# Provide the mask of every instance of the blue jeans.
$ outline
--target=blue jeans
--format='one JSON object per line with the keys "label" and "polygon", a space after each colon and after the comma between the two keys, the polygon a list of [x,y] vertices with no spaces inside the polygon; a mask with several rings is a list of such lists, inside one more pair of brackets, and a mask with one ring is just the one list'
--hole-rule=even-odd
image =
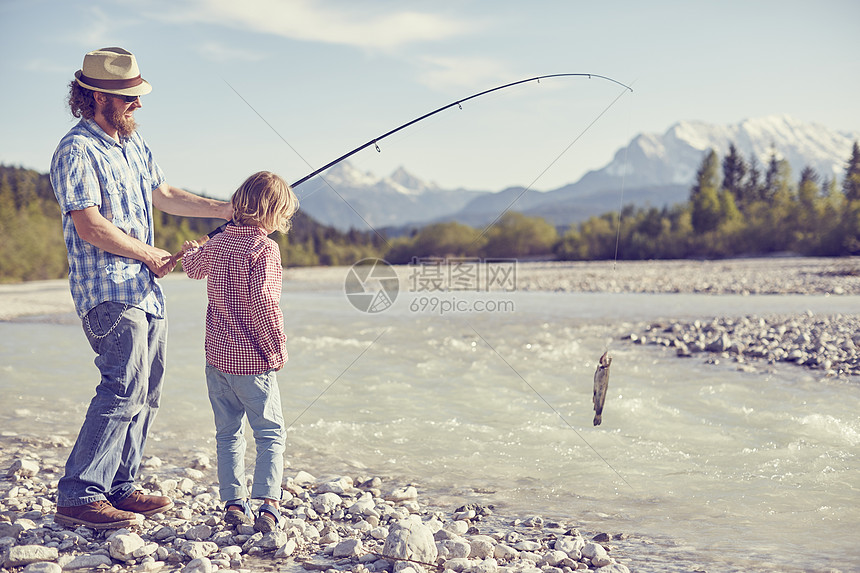
{"label": "blue jeans", "polygon": [[246,415],[253,432],[256,446],[256,459],[250,497],[280,500],[284,465],[283,454],[285,450],[285,431],[279,390],[275,370],[256,375],[231,375],[223,372],[207,363],[206,375],[209,398],[213,409],[216,433],[217,468],[220,497],[224,501],[248,498],[245,476],[245,456],[244,419]]}
{"label": "blue jeans", "polygon": [[101,380],[90,403],[82,426],[65,468],[65,474],[58,484],[58,506],[77,506],[104,499],[116,503],[132,494],[149,430],[159,407],[166,353],[167,321],[152,316],[137,308],[114,302],[104,302],[92,309],[84,318],[83,325],[88,341],[97,355],[95,363],[101,374]]}

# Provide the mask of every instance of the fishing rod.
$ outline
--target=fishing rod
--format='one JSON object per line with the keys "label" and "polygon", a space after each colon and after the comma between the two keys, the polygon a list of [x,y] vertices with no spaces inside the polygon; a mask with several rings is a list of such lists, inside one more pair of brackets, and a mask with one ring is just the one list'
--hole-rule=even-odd
{"label": "fishing rod", "polygon": [[[612,82],[632,92],[632,88],[612,78],[598,74],[582,73],[560,73],[536,76],[491,88],[454,101],[409,121],[374,138],[331,161],[294,182],[290,187],[294,188],[314,177],[333,166],[347,159],[357,153],[371,146],[375,146],[377,151],[382,152],[377,143],[384,139],[423,120],[457,105],[462,110],[462,104],[468,101],[490,93],[525,83],[546,79],[564,77],[579,77],[596,78]],[[227,222],[213,230],[201,239],[206,240],[223,231],[231,222]]]}

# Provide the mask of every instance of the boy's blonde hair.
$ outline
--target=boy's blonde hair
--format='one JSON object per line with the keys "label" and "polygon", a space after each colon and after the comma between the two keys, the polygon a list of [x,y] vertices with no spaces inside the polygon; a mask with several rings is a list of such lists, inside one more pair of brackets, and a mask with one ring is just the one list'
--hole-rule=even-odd
{"label": "boy's blonde hair", "polygon": [[232,205],[234,210],[233,222],[238,225],[253,225],[285,233],[290,229],[292,217],[299,208],[299,201],[289,185],[282,178],[275,174],[267,171],[262,171],[252,175],[237,189],[232,198]]}

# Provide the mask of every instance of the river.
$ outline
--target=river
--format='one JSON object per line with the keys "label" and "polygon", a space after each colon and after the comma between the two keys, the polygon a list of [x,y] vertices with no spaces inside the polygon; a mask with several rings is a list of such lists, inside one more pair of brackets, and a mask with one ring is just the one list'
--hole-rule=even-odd
{"label": "river", "polygon": [[[370,313],[357,310],[340,285],[286,284],[282,298],[290,359],[279,375],[285,419],[288,425],[287,474],[303,469],[317,475],[376,475],[416,485],[424,498],[449,510],[465,503],[493,504],[499,514],[563,520],[586,530],[628,534],[637,552],[630,556],[633,571],[694,570],[722,571],[860,569],[860,415],[860,380],[823,377],[823,373],[789,365],[766,366],[749,373],[726,361],[709,365],[702,356],[682,359],[663,349],[631,344],[620,339],[638,322],[661,318],[692,318],[742,314],[857,312],[860,297],[506,292],[401,293],[387,311]],[[92,354],[74,316],[67,315],[0,322],[0,390],[0,423],[4,432],[75,435],[96,382]],[[170,314],[170,353],[163,401],[148,451],[161,457],[198,449],[214,452],[212,423],[203,374],[205,284],[173,276],[164,282]],[[613,357],[609,391],[601,426],[592,426],[591,382],[598,357],[607,349]]]}

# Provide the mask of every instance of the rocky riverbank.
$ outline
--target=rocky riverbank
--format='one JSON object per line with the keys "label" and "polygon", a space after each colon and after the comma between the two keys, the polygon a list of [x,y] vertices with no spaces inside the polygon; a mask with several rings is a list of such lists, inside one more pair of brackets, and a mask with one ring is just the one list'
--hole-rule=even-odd
{"label": "rocky riverbank", "polygon": [[709,362],[716,363],[725,360],[737,363],[740,368],[752,371],[778,363],[794,364],[819,371],[828,377],[841,377],[860,376],[860,315],[832,315],[818,316],[811,313],[796,315],[719,317],[704,321],[696,320],[691,322],[667,321],[644,324],[635,332],[630,333],[622,338],[638,344],[652,344],[674,349],[678,357],[689,357],[702,352]]}
{"label": "rocky riverbank", "polygon": [[71,529],[53,523],[56,486],[69,445],[61,436],[46,441],[2,435],[0,499],[0,572],[57,573],[64,571],[158,572],[207,573],[215,571],[348,571],[356,573],[428,573],[447,570],[456,573],[565,573],[593,568],[605,573],[627,573],[633,561],[624,554],[625,534],[577,531],[575,523],[548,522],[539,516],[511,520],[494,513],[491,507],[468,505],[455,508],[437,508],[423,502],[419,486],[390,484],[374,476],[334,476],[317,478],[304,471],[289,472],[283,483],[282,528],[267,534],[255,533],[252,526],[227,526],[223,520],[223,505],[218,499],[215,474],[208,456],[200,452],[172,466],[152,456],[144,460],[141,483],[144,490],[171,496],[176,506],[165,513],[141,519],[136,527],[111,531],[97,531],[83,527]]}

